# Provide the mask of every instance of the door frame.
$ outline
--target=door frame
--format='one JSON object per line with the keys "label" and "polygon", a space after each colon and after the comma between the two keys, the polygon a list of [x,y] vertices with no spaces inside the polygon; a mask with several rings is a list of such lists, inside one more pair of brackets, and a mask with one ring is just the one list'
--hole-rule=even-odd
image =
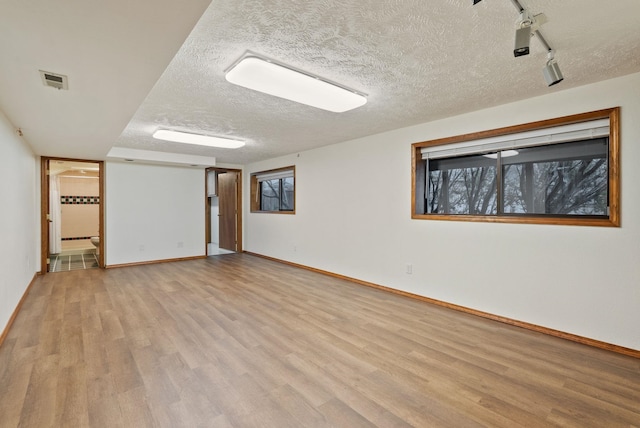
{"label": "door frame", "polygon": [[243,252],[243,237],[242,232],[243,228],[242,219],[242,179],[243,175],[241,169],[226,168],[218,167],[210,167],[205,169],[204,179],[205,181],[205,193],[204,197],[205,205],[205,255],[208,255],[208,243],[211,233],[211,210],[209,202],[208,187],[208,182],[207,177],[210,171],[216,172],[216,187],[217,185],[217,174],[220,173],[233,172],[238,174],[238,180],[236,194],[236,252],[240,253]]}
{"label": "door frame", "polygon": [[99,237],[100,239],[98,259],[98,264],[100,268],[104,268],[105,264],[104,213],[105,202],[104,181],[104,161],[80,159],[71,158],[49,157],[42,156],[40,166],[41,192],[41,202],[40,206],[41,222],[41,259],[40,274],[43,275],[49,272],[47,262],[49,254],[49,222],[47,216],[49,214],[50,202],[49,170],[47,167],[51,161],[83,162],[97,164],[99,169],[98,173],[99,181]]}

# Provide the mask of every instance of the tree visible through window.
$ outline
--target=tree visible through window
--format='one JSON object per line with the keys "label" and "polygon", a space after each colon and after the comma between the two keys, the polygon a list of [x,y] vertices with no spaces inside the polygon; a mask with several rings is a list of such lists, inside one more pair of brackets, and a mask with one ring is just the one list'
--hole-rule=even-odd
{"label": "tree visible through window", "polygon": [[[446,158],[430,161],[428,167],[428,184],[427,201],[428,213],[486,215],[497,215],[540,214],[606,216],[608,203],[608,172],[607,165],[608,139],[602,139],[574,142],[508,151],[511,156],[504,156],[501,151],[495,154]],[[501,173],[498,182],[498,169]]]}
{"label": "tree visible through window", "polygon": [[293,177],[286,177],[284,178],[265,180],[260,182],[260,210],[265,211],[293,211],[293,200],[294,182]]}
{"label": "tree visible through window", "polygon": [[496,214],[497,205],[496,188],[496,164],[480,156],[467,156],[463,158],[444,159],[429,162],[428,189],[428,212],[433,213],[486,215],[487,214]]}
{"label": "tree visible through window", "polygon": [[[558,155],[558,159],[553,161],[553,151],[561,151],[564,145],[553,146],[543,149],[524,149],[519,152],[524,156],[531,155],[534,159],[538,157],[539,161],[517,162],[516,157],[503,159],[503,186],[504,212],[508,214],[522,214],[526,213],[537,214],[575,215],[607,216],[608,203],[608,172],[607,163],[608,143],[606,139],[574,143],[566,143],[568,152],[573,152],[573,155]],[[550,158],[543,156],[547,150]]]}
{"label": "tree visible through window", "polygon": [[252,212],[295,213],[295,166],[275,170],[265,171],[251,174],[251,192],[252,196],[251,207]]}
{"label": "tree visible through window", "polygon": [[615,108],[529,124],[414,144],[412,217],[422,219],[488,221],[619,226],[619,108]]}

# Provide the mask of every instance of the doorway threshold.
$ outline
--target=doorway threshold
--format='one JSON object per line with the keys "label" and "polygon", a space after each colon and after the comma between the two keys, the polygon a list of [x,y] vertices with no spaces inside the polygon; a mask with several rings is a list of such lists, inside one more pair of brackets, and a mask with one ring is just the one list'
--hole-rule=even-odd
{"label": "doorway threshold", "polygon": [[207,246],[207,255],[210,256],[229,254],[232,254],[236,252],[222,248],[220,248],[217,243],[209,243]]}

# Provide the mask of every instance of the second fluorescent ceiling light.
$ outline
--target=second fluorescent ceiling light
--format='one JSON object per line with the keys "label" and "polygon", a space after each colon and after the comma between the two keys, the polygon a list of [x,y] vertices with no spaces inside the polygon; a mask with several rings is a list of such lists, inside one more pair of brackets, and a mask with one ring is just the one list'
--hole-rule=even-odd
{"label": "second fluorescent ceiling light", "polygon": [[153,138],[168,141],[188,144],[192,144],[212,147],[233,149],[243,147],[245,142],[237,140],[189,133],[176,131],[166,130],[160,130],[153,132]]}
{"label": "second fluorescent ceiling light", "polygon": [[226,72],[226,80],[234,84],[281,98],[337,113],[351,110],[364,105],[367,101],[366,97],[361,94],[320,78],[278,63],[252,55],[245,55]]}

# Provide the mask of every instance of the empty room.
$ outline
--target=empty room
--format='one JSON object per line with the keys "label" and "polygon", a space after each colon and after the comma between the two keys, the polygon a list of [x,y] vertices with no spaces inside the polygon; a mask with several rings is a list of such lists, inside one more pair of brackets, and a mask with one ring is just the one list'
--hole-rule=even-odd
{"label": "empty room", "polygon": [[362,1],[196,0],[189,2],[4,1],[0,4],[0,199],[4,204],[0,224],[0,427],[640,427],[640,173],[634,168],[640,157],[640,3],[634,0],[540,0]]}

